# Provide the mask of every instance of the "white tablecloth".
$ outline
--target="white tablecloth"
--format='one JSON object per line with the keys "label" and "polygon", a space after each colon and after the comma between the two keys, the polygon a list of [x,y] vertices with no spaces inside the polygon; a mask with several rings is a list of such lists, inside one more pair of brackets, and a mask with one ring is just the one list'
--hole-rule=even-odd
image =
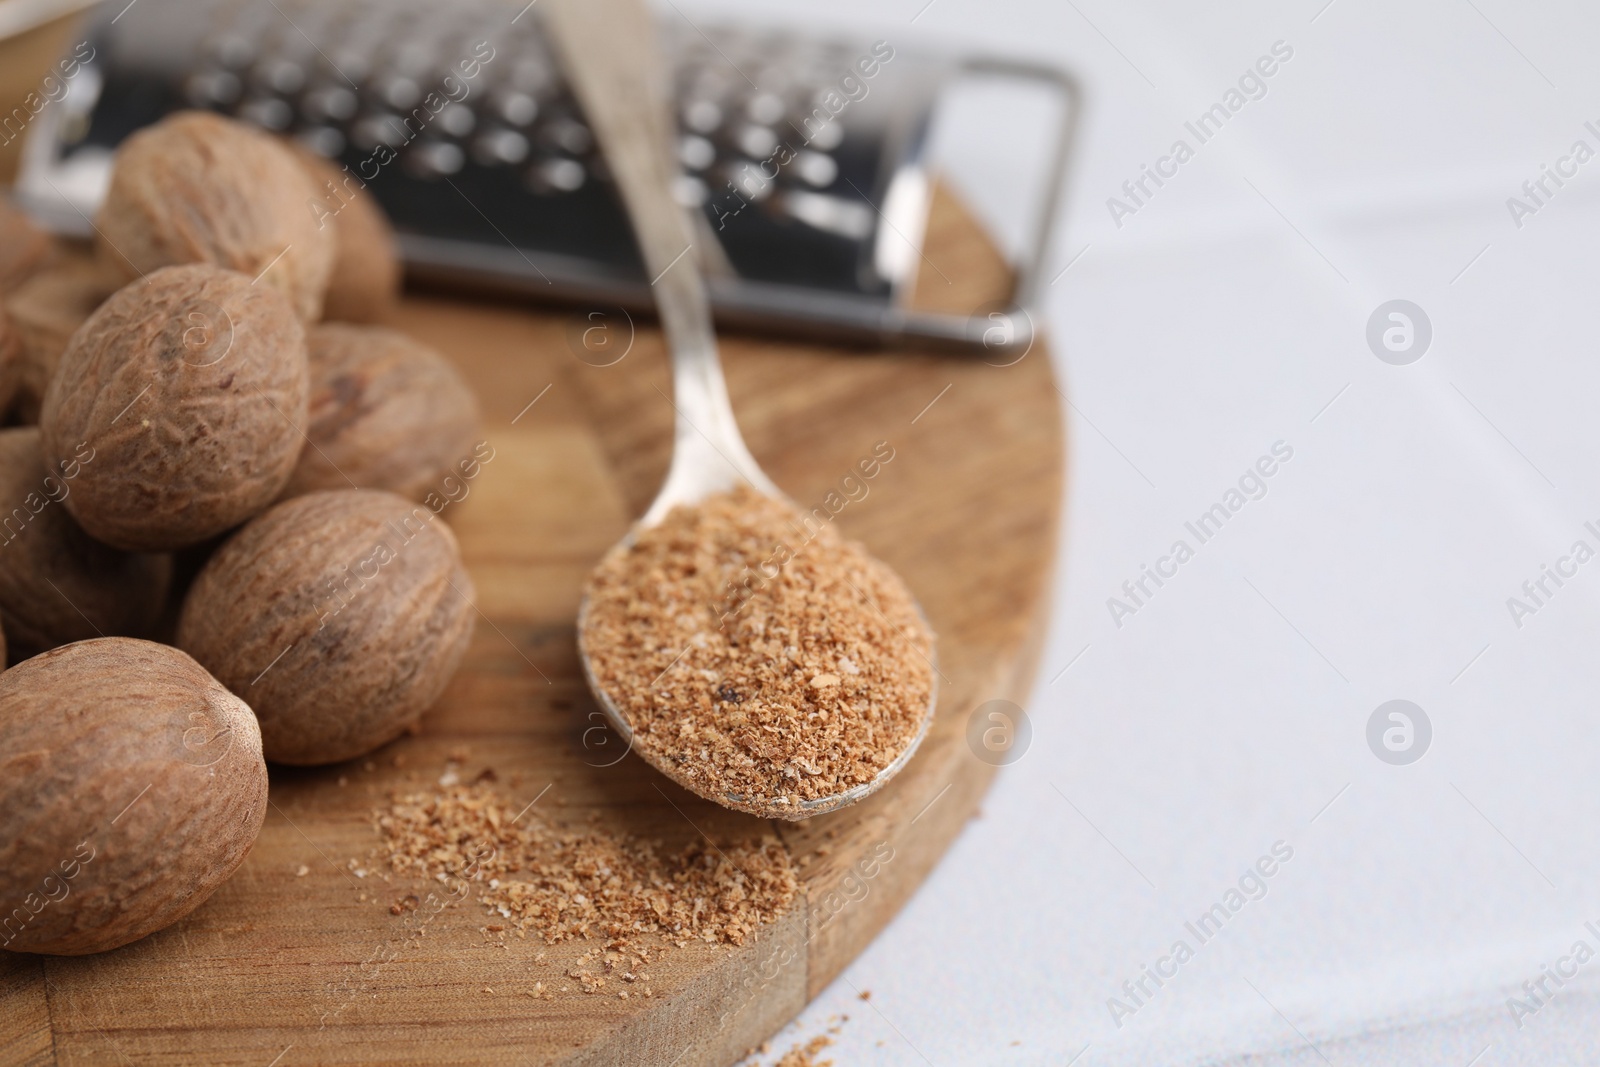
{"label": "white tablecloth", "polygon": [[[1154,1063],[1548,1065],[1600,1063],[1600,956],[1600,935],[1600,751],[1600,561],[1577,561],[1575,542],[1600,552],[1600,385],[1596,242],[1600,234],[1600,163],[1574,147],[1600,152],[1600,11],[1577,3],[1521,5],[1505,0],[1189,4],[1098,0],[746,0],[681,7],[694,20],[722,11],[1053,59],[1078,70],[1092,96],[1053,272],[1073,263],[1047,295],[1053,355],[1071,396],[1071,491],[1048,655],[1030,703],[1033,742],[907,909],[777,1044],[823,1032],[834,1015],[848,1014],[833,1051],[841,1063],[1146,1065]],[[954,179],[1002,233],[1020,226],[1007,163],[973,147],[948,154]],[[1407,766],[1381,761],[1367,742],[1368,719],[1388,700],[1413,701],[1432,726],[1426,755]],[[1415,303],[1432,326],[1428,351],[1409,366],[1382,361],[1366,339],[1373,311],[1397,298]],[[1188,129],[1280,43],[1272,76],[1245,80],[1238,107],[1203,142]],[[1020,114],[971,116],[954,146],[1033,136]],[[1186,526],[1220,502],[1230,517],[1202,544]],[[1269,478],[1239,480],[1279,442],[1293,453]],[[1233,911],[1228,893],[1276,845],[1293,856],[1246,882]],[[1158,163],[1172,176],[1132,201],[1122,187]],[[1131,601],[1122,587],[1159,563],[1171,576]],[[1160,562],[1183,539],[1195,550],[1186,563]],[[1183,139],[1193,158],[1160,164]]]}

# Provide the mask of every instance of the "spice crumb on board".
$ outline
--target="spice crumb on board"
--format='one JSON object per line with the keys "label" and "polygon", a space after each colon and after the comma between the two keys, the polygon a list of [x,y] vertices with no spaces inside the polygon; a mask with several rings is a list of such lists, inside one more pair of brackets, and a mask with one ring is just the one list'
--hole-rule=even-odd
{"label": "spice crumb on board", "polygon": [[634,729],[634,745],[703,795],[748,797],[764,806],[830,797],[871,781],[919,736],[933,693],[933,636],[901,578],[862,547],[789,505],[743,488],[672,510],[662,522],[608,553],[590,578],[580,637],[594,679]]}
{"label": "spice crumb on board", "polygon": [[[656,842],[614,833],[597,824],[578,829],[554,825],[515,799],[500,795],[486,778],[420,793],[392,795],[389,807],[374,813],[382,856],[393,872],[448,884],[463,879],[474,884],[498,931],[532,932],[551,944],[572,939],[606,939],[604,947],[590,950],[579,963],[595,962],[621,976],[649,963],[654,949],[640,942],[645,935],[659,936],[683,948],[690,940],[735,946],[755,937],[759,927],[780,917],[795,900],[799,885],[786,848],[774,835],[719,845],[701,837],[676,851],[664,854]],[[589,991],[603,990],[606,977],[574,969],[567,974]]]}

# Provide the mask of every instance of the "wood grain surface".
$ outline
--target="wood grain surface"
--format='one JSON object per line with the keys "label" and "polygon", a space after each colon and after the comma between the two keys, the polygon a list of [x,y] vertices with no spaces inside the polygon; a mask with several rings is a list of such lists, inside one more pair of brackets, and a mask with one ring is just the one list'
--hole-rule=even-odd
{"label": "wood grain surface", "polygon": [[[0,1064],[238,1064],[259,1067],[330,1063],[729,1064],[781,1027],[859,953],[916,889],[976,808],[994,771],[967,748],[969,713],[988,699],[1024,700],[1037,662],[1060,509],[1064,452],[1057,388],[1042,350],[1002,368],[972,357],[843,349],[734,336],[723,338],[730,392],[751,449],[779,485],[803,505],[818,504],[881,441],[895,456],[835,521],[902,573],[939,633],[940,703],[931,734],[905,772],[865,803],[801,824],[766,824],[687,794],[592,728],[600,720],[575,660],[574,615],[585,574],[653,495],[666,464],[672,412],[664,350],[652,323],[611,320],[611,355],[597,358],[576,339],[597,322],[573,313],[411,295],[394,322],[453,358],[481,398],[494,458],[444,516],[457,532],[480,595],[480,618],[466,664],[419,730],[361,761],[313,770],[272,767],[271,803],[259,842],[239,872],[187,920],[135,944],[95,957],[49,958],[0,952]],[[487,932],[484,908],[470,901],[395,917],[390,903],[425,885],[383,875],[372,818],[391,792],[431,789],[454,755],[464,780],[492,767],[500,789],[558,823],[590,820],[675,847],[703,834],[719,841],[777,832],[798,863],[804,892],[789,913],[740,948],[695,943],[667,954],[655,968],[651,1000],[561,991],[563,974],[595,943],[502,939]],[[941,192],[931,221],[917,302],[965,312],[1005,292],[1006,268],[970,217]],[[526,995],[538,981],[555,991],[549,1000]]]}

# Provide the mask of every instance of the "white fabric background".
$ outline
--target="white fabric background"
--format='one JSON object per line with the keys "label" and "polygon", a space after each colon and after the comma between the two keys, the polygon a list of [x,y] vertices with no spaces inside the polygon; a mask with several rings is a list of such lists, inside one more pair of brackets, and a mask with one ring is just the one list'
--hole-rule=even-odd
{"label": "white fabric background", "polygon": [[[906,910],[778,1044],[824,1031],[831,1016],[849,1014],[834,1051],[841,1063],[1122,1065],[1168,1063],[1547,1065],[1600,1063],[1600,959],[1518,1029],[1505,1001],[1566,951],[1600,915],[1597,662],[1600,562],[1590,563],[1519,630],[1505,601],[1563,552],[1600,513],[1595,242],[1600,236],[1600,160],[1592,161],[1519,230],[1504,202],[1571,146],[1600,115],[1600,11],[1575,1],[1454,0],[1179,3],[1174,0],[743,0],[739,4],[675,0],[691,20],[723,13],[1059,60],[1081,74],[1091,97],[1054,269],[1083,254],[1048,293],[1052,353],[1070,394],[1071,488],[1049,650],[1030,704],[1034,741]],[[1120,631],[1104,604],[1280,438],[1295,454],[1253,501]],[[1278,39],[1295,49],[1268,87],[1120,230],[1104,205]],[[1296,851],[1253,902],[1119,1030],[1106,1009],[1111,998],[1280,838]],[[980,146],[1038,129],[1018,113],[978,111],[953,138],[952,175],[995,227],[1014,236],[1022,218],[1009,165]],[[1418,702],[1435,728],[1428,755],[1407,768],[1380,763],[1364,742],[1368,715],[1392,697]],[[1364,342],[1368,315],[1393,297],[1416,301],[1432,319],[1433,347],[1411,367],[1382,364]]]}

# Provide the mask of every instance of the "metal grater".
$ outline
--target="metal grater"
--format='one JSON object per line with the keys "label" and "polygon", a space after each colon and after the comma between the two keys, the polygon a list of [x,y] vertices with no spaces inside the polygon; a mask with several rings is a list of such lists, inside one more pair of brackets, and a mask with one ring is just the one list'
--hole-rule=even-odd
{"label": "metal grater", "polygon": [[[411,276],[434,283],[648,309],[649,290],[616,191],[541,31],[536,8],[483,0],[441,5],[429,0],[141,0],[137,7],[105,5],[87,15],[83,35],[94,51],[62,101],[32,131],[17,189],[24,202],[57,231],[85,235],[108,182],[111,153],[124,137],[176,109],[211,108],[297,140],[344,166],[376,196],[395,224]],[[696,25],[679,16],[662,25],[677,99],[678,199],[704,216],[706,261],[719,323],[873,340],[909,335],[995,347],[991,321],[916,313],[905,306],[916,272],[930,192],[923,149],[940,90],[963,73],[982,72],[1047,81],[1068,97],[1055,165],[1062,169],[1076,98],[1061,72],[915,53],[885,41],[829,39],[783,31]],[[1054,181],[1039,242],[1025,267],[1037,268],[1060,181]],[[1005,347],[1031,339],[1031,326],[1008,333]]]}

